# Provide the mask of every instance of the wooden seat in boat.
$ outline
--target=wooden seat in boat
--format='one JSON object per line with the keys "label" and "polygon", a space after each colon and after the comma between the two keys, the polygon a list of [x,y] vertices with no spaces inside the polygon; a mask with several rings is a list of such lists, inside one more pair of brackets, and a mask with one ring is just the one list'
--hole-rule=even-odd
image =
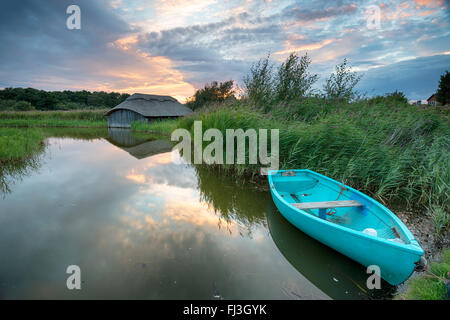
{"label": "wooden seat in boat", "polygon": [[292,203],[292,207],[293,206],[297,208],[305,210],[310,209],[319,209],[319,217],[326,220],[326,209],[330,208],[349,207],[359,207],[363,205],[358,201],[354,200],[340,200],[338,201],[328,201],[314,202],[296,203]]}
{"label": "wooden seat in boat", "polygon": [[296,203],[292,203],[293,206],[300,209],[325,209],[329,208],[348,207],[356,207],[361,206],[363,205],[359,202],[355,200],[341,200],[339,201],[328,201],[314,202]]}

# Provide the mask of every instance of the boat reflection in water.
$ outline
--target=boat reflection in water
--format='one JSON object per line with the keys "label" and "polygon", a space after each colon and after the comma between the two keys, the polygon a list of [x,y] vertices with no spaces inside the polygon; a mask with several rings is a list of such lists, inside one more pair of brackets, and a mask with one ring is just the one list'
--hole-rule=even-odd
{"label": "boat reflection in water", "polygon": [[[294,268],[308,281],[329,297],[333,299],[387,299],[392,298],[396,288],[381,279],[381,290],[371,290],[367,288],[366,282],[370,274],[366,274],[366,268],[336,251],[324,245],[297,229],[284,218],[272,202],[269,193],[256,190],[253,186],[247,183],[237,184],[233,178],[208,167],[196,165],[196,170],[201,199],[210,204],[219,215],[227,221],[233,221],[238,222],[240,235],[252,235],[252,230],[262,225],[268,227],[270,235],[278,250],[290,264]],[[307,292],[308,283],[301,283],[297,293]],[[286,292],[286,297],[297,299],[296,296]]]}
{"label": "boat reflection in water", "polygon": [[381,279],[381,289],[368,289],[366,283],[367,279],[371,274],[366,274],[366,268],[350,259],[315,240],[296,228],[285,219],[277,209],[273,203],[267,205],[267,220],[269,229],[273,240],[280,251],[289,262],[304,276],[317,287],[333,299],[387,299],[391,298],[395,292],[395,287]]}

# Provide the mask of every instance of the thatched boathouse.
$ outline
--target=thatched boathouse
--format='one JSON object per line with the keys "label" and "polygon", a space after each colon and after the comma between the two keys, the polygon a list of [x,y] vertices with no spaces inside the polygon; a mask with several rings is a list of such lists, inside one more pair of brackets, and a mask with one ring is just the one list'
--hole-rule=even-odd
{"label": "thatched boathouse", "polygon": [[108,121],[108,127],[129,128],[134,121],[149,121],[164,118],[173,118],[187,115],[193,112],[192,110],[181,104],[175,99],[169,96],[152,95],[135,93],[118,105],[110,110],[106,114]]}

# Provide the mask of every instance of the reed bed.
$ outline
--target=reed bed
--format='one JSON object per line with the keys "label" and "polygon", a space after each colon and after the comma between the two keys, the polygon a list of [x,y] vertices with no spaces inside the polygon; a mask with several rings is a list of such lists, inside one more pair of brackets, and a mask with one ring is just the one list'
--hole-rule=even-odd
{"label": "reed bed", "polygon": [[44,144],[44,136],[41,130],[35,129],[25,130],[21,130],[10,128],[0,128],[0,163],[4,166],[6,162],[15,161],[20,161],[28,158],[37,152],[41,150]]}
{"label": "reed bed", "polygon": [[[179,119],[171,119],[133,123],[131,129],[136,132],[157,132],[169,135],[175,128],[184,128],[193,132],[194,120],[202,120],[203,132],[209,128],[219,129],[225,135],[225,129],[279,129],[280,168],[307,168],[343,182],[367,193],[383,203],[404,202],[408,208],[419,208],[431,216],[437,230],[442,233],[449,225],[448,210],[448,199],[450,179],[450,127],[448,108],[421,109],[415,106],[392,102],[387,99],[367,99],[350,103],[318,98],[310,98],[288,104],[281,102],[258,108],[247,99],[212,105],[202,109],[191,116]],[[46,111],[0,112],[0,127],[106,127],[105,110],[78,110],[74,111]],[[12,135],[8,128],[0,128],[0,159],[20,158],[39,146],[38,142],[43,140],[42,132],[25,130]],[[238,177],[249,176],[255,179],[260,176],[260,165],[250,165],[247,157],[245,164],[215,166],[226,174]]]}
{"label": "reed bed", "polygon": [[0,112],[0,127],[20,127],[24,128],[37,127],[106,127],[107,125],[106,117],[104,115],[107,110],[76,110],[72,111],[30,111],[16,112],[14,111]]}
{"label": "reed bed", "polygon": [[0,112],[0,119],[15,119],[38,120],[56,119],[61,120],[78,120],[101,121],[106,121],[106,117],[104,116],[108,109],[103,109],[99,110],[84,110],[62,111],[10,111]]}
{"label": "reed bed", "polygon": [[[405,203],[408,208],[418,208],[433,216],[439,230],[444,230],[448,224],[448,199],[450,179],[450,129],[447,112],[431,110],[421,110],[414,106],[383,103],[373,104],[369,99],[352,103],[331,103],[325,100],[323,104],[317,104],[317,101],[288,105],[273,105],[268,112],[254,107],[244,100],[230,105],[214,106],[203,110],[178,122],[178,126],[189,130],[193,133],[194,120],[202,120],[203,131],[209,128],[218,128],[225,135],[225,129],[231,128],[247,130],[251,128],[280,129],[280,169],[307,168],[343,182],[371,195],[382,203],[393,202]],[[260,165],[221,165],[220,169],[229,174],[238,176],[247,175],[254,177],[259,176]]]}
{"label": "reed bed", "polygon": [[156,120],[147,122],[139,121],[134,122],[131,126],[131,130],[135,131],[144,132],[148,132],[152,133],[156,132],[158,133],[169,134],[178,127],[179,121],[179,119],[164,119],[162,120]]}
{"label": "reed bed", "polygon": [[38,159],[45,149],[44,135],[40,129],[26,129],[4,128],[0,128],[0,196],[10,192],[10,186],[12,181],[25,175],[29,172],[39,167],[40,163]]}

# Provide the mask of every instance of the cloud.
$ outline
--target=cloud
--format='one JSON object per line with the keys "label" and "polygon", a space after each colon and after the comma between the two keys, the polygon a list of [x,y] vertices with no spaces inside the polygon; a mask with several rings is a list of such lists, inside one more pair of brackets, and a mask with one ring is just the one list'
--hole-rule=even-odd
{"label": "cloud", "polygon": [[[7,28],[1,27],[0,40],[7,50],[0,50],[0,86],[30,86],[45,89],[56,89],[97,90],[169,94],[181,99],[192,94],[194,90],[193,86],[186,82],[180,71],[173,69],[171,61],[165,57],[153,56],[130,50],[126,45],[132,44],[133,35],[138,31],[118,17],[108,3],[103,1],[78,1],[81,11],[81,30],[67,30],[66,25],[67,15],[65,11],[70,2],[66,1],[52,1],[44,3],[34,1],[2,2],[0,6],[1,21]],[[128,43],[122,39],[130,39]]]}
{"label": "cloud", "polygon": [[414,0],[414,1],[418,6],[422,6],[434,8],[436,7],[443,6],[444,4],[444,0]]}
{"label": "cloud", "polygon": [[383,67],[375,68],[365,72],[360,84],[358,85],[358,89],[366,92],[370,95],[383,94],[397,90],[404,92],[409,99],[426,99],[437,90],[438,84],[440,77],[446,70],[450,70],[450,54],[445,55],[437,55],[428,57],[424,57],[403,61]]}
{"label": "cloud", "polygon": [[447,44],[450,38],[447,2],[419,0],[415,2],[391,1],[381,5],[381,24],[379,29],[369,30],[366,24],[368,3],[355,4],[345,0],[331,4],[327,1],[244,1],[234,0],[223,2],[214,0],[185,2],[177,0],[138,1],[128,2],[117,0],[78,1],[82,15],[82,30],[67,30],[65,23],[67,16],[65,10],[71,2],[52,0],[45,2],[27,0],[20,3],[16,1],[1,1],[0,6],[0,39],[4,49],[0,51],[0,87],[17,86],[30,86],[45,89],[81,89],[127,92],[139,92],[171,95],[182,101],[207,82],[234,79],[240,84],[251,64],[270,53],[277,62],[282,62],[290,52],[308,53],[312,60],[312,70],[323,78],[328,76],[334,66],[345,58],[361,72],[421,57],[432,56],[449,51]]}
{"label": "cloud", "polygon": [[215,80],[223,81],[230,79],[240,81],[247,71],[250,65],[269,52],[276,52],[276,54],[283,54],[298,50],[302,51],[319,49],[336,40],[323,37],[318,41],[309,35],[305,38],[294,38],[290,29],[293,25],[295,35],[296,22],[305,21],[313,24],[326,18],[329,19],[354,13],[357,9],[354,4],[340,6],[322,8],[304,9],[297,5],[290,5],[272,14],[265,14],[260,11],[250,13],[242,10],[232,10],[233,15],[211,23],[189,25],[184,27],[171,28],[157,32],[150,32],[140,36],[137,45],[139,49],[152,55],[159,55],[167,57],[174,62],[176,68],[185,74],[188,81],[199,87],[205,83]]}

